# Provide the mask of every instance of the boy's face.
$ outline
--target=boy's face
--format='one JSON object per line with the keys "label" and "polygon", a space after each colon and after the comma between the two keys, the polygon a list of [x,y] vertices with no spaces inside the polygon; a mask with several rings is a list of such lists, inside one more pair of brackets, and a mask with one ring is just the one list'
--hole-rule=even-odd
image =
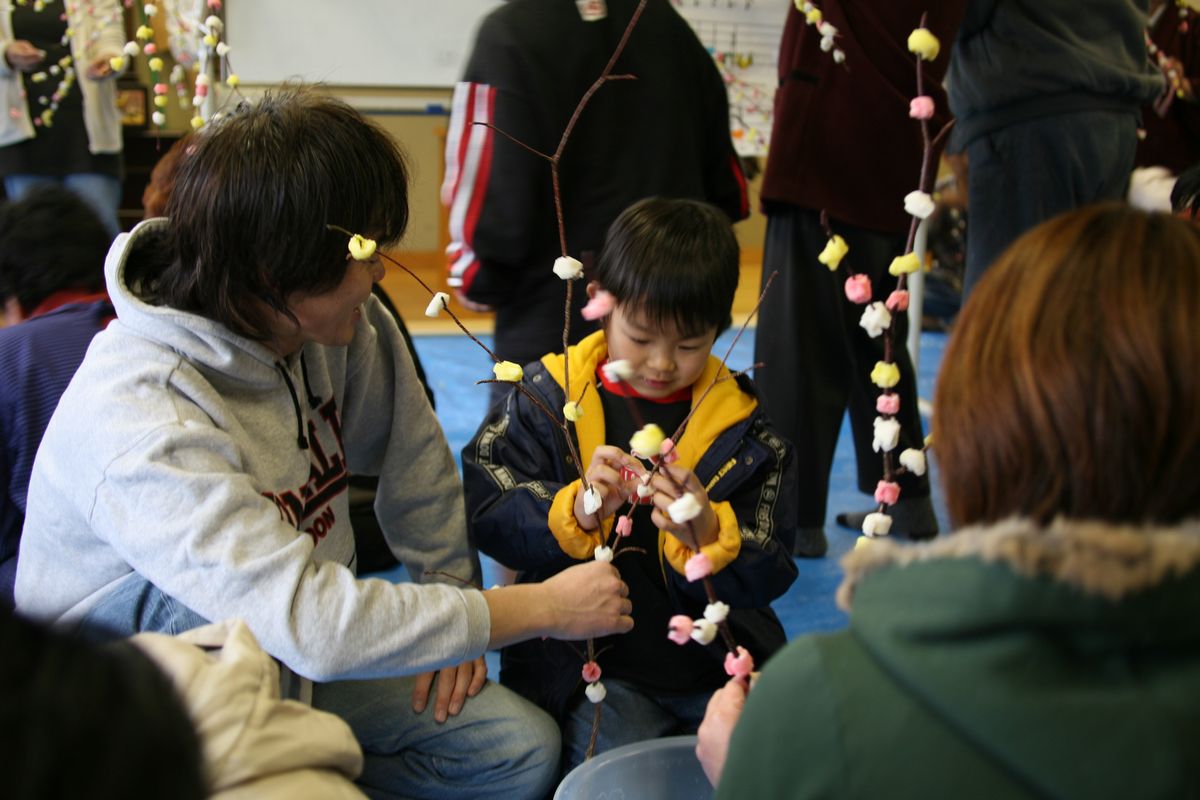
{"label": "boy's face", "polygon": [[717,333],[715,326],[700,335],[685,337],[669,322],[660,327],[650,323],[642,313],[618,303],[611,313],[606,328],[609,360],[629,360],[634,372],[632,385],[642,395],[649,398],[666,397],[693,385],[703,372]]}
{"label": "boy's face", "polygon": [[362,305],[370,295],[374,283],[382,279],[385,270],[382,262],[376,258],[370,261],[350,261],[340,285],[319,294],[295,293],[288,298],[288,307],[299,323],[299,328],[289,332],[289,341],[282,349],[283,353],[295,352],[308,341],[328,346],[346,346],[352,341]]}

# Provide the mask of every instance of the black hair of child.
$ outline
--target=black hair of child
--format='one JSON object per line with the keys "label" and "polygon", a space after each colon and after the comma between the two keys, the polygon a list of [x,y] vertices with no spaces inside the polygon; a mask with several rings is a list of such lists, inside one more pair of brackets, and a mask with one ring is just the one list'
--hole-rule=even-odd
{"label": "black hair of child", "polygon": [[1194,218],[1200,216],[1200,161],[1182,172],[1177,178],[1170,197],[1172,210],[1177,213],[1187,212]]}
{"label": "black hair of child", "polygon": [[622,306],[645,316],[647,322],[660,327],[670,322],[682,336],[691,337],[716,329],[718,335],[731,325],[731,311],[739,276],[739,247],[729,217],[713,205],[694,200],[651,197],[638,201],[624,210],[610,226],[595,269],[594,279]]}
{"label": "black hair of child", "polygon": [[0,302],[15,298],[27,316],[54,292],[70,289],[98,292],[104,288],[104,261],[112,238],[95,212],[79,195],[60,185],[51,183],[34,187],[20,199],[0,205]]}

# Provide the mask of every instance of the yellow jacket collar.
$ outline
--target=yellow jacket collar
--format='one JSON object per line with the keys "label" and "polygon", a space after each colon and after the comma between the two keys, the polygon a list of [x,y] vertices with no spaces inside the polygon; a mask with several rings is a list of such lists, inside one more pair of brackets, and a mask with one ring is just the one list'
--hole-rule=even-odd
{"label": "yellow jacket collar", "polygon": [[[677,444],[681,464],[692,469],[721,433],[749,416],[758,404],[754,397],[742,391],[728,369],[714,356],[710,355],[704,370],[693,386],[692,405],[694,410],[715,377],[717,380],[689,422],[685,434]],[[608,355],[607,343],[603,330],[590,335],[569,350],[571,394],[579,401],[583,414],[575,426],[585,470],[595,449],[606,441],[602,405],[597,391],[595,374],[598,366]],[[560,352],[543,356],[542,362],[548,372],[560,386],[565,388],[564,358]]]}

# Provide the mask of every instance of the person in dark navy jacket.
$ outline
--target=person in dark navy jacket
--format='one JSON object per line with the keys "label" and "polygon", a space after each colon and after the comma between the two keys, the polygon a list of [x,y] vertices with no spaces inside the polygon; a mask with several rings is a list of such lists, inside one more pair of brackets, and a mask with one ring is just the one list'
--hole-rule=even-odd
{"label": "person in dark navy jacket", "polygon": [[[710,352],[717,335],[728,326],[738,278],[738,247],[727,216],[713,206],[690,200],[649,198],[626,209],[610,228],[587,293],[593,311],[608,311],[599,330],[563,354],[551,354],[525,368],[524,388],[493,408],[462,455],[470,532],[481,550],[518,573],[518,581],[537,581],[593,556],[596,548],[609,544],[633,603],[635,626],[630,633],[594,642],[605,692],[596,751],[643,739],[695,732],[711,691],[725,682],[723,641],[677,646],[666,638],[671,616],[704,617],[708,601],[702,583],[687,580],[685,566],[696,547],[712,561],[715,594],[732,609],[728,618],[734,637],[760,664],[785,642],[785,633],[768,604],[787,590],[798,573],[791,554],[796,525],[796,464],[792,448],[770,425],[746,376],[735,376]],[[589,659],[584,643],[539,640],[503,649],[501,681],[547,709],[563,725],[566,768],[582,761],[592,733],[593,715],[580,670]],[[649,467],[629,453],[631,437],[653,422],[669,435],[691,414],[676,446],[679,459],[649,482],[655,492],[634,509],[629,536],[611,533]],[[601,498],[598,511],[584,507],[585,490],[556,416],[567,404],[576,418],[573,432],[589,483]],[[697,497],[701,510],[690,532],[667,517],[667,506],[685,492]],[[563,387],[569,367],[570,405]]]}

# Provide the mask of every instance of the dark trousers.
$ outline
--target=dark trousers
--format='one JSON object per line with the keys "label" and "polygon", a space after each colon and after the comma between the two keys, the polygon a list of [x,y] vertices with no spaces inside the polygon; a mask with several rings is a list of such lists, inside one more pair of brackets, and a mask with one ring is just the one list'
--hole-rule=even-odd
{"label": "dark trousers", "polygon": [[1095,202],[1124,199],[1134,163],[1137,121],[1132,112],[1092,111],[1037,118],[978,136],[968,144],[968,231],[963,300],[993,261],[1022,233],[1060,213]]}
{"label": "dark trousers", "polygon": [[[833,229],[847,241],[849,252],[836,274],[816,260],[827,241],[816,212],[783,205],[768,211],[763,270],[763,283],[774,270],[779,272],[764,300],[755,339],[755,361],[765,365],[754,374],[766,411],[778,430],[795,444],[799,469],[799,525],[806,527],[824,526],[830,472],[844,412],[849,411],[855,445],[859,489],[872,494],[882,474],[882,455],[872,450],[875,404],[880,391],[869,379],[874,364],[883,358],[883,338],[871,339],[858,323],[864,308],[846,299],[843,288],[848,270],[869,275],[876,300],[886,300],[897,280],[886,272],[892,258],[903,253],[904,237],[881,234],[834,222]],[[901,448],[920,447],[923,439],[914,372],[906,346],[907,314],[898,314],[894,334],[894,360],[903,376],[895,391],[900,395]],[[901,499],[929,496],[929,485],[926,477],[901,477]]]}

